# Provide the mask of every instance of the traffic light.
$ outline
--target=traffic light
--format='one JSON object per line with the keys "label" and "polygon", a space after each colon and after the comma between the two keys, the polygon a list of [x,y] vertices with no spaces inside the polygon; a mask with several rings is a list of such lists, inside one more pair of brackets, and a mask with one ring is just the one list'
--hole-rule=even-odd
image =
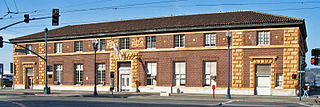
{"label": "traffic light", "polygon": [[0,36],[0,48],[4,47],[3,46],[3,38],[4,37]]}
{"label": "traffic light", "polygon": [[314,65],[318,65],[319,63],[319,58],[317,57],[315,58],[311,58],[311,64]]}
{"label": "traffic light", "polygon": [[318,48],[314,48],[316,49],[312,49],[312,54],[311,52],[312,56],[319,56],[320,54],[320,49]]}
{"label": "traffic light", "polygon": [[292,74],[292,79],[297,79],[297,74]]}
{"label": "traffic light", "polygon": [[59,13],[59,9],[53,9],[52,14],[52,25],[54,26],[58,26],[59,24],[59,15],[60,17]]}
{"label": "traffic light", "polygon": [[25,17],[24,21],[25,23],[29,23],[30,17],[29,19],[29,14],[24,14],[24,19]]}

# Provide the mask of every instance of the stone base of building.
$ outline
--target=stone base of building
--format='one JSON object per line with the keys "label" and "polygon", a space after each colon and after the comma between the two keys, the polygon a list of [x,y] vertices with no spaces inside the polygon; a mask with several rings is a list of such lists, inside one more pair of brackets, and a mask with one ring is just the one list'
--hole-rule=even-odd
{"label": "stone base of building", "polygon": [[[208,94],[212,94],[213,92],[212,88],[210,87],[177,87],[159,86],[141,86],[138,88],[139,92],[140,92],[161,93],[159,92],[174,93],[179,93]],[[88,85],[90,86],[84,86],[78,85],[80,86],[72,85],[49,85],[50,89],[53,90],[69,90],[88,91],[92,91],[94,90],[94,86]],[[271,95],[274,96],[295,96],[297,95],[297,91],[294,89],[272,89],[271,91]],[[231,88],[230,90],[230,94],[233,95],[255,95],[254,89],[249,88],[239,89],[241,88],[235,89]],[[97,91],[102,91],[109,92],[110,90],[110,86],[99,86],[98,84],[97,89]],[[215,94],[227,94],[227,89],[225,88],[219,88],[215,89]],[[36,85],[32,87],[34,88],[32,89],[37,89],[42,90],[44,87],[44,85]],[[14,85],[14,89],[25,89],[25,86],[23,85]],[[134,87],[130,89],[126,92],[135,92],[138,90]],[[115,87],[115,92],[117,89],[117,87]]]}
{"label": "stone base of building", "polygon": [[13,88],[16,89],[26,89],[25,86],[26,85],[13,85]]}

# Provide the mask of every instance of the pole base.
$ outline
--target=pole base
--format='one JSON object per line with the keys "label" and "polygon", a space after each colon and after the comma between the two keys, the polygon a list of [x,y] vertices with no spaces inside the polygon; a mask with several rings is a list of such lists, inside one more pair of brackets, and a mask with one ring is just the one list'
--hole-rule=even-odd
{"label": "pole base", "polygon": [[97,91],[94,91],[93,95],[97,95]]}
{"label": "pole base", "polygon": [[50,94],[51,92],[50,87],[44,87],[44,94]]}
{"label": "pole base", "polygon": [[226,96],[227,99],[231,99],[231,96],[229,95]]}

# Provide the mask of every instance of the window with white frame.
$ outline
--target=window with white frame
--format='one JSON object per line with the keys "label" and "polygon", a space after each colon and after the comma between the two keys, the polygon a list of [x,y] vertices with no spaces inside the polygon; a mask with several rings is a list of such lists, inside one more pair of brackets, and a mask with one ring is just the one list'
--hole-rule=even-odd
{"label": "window with white frame", "polygon": [[270,32],[268,31],[260,31],[256,34],[258,35],[257,39],[258,43],[258,45],[270,45]]}
{"label": "window with white frame", "polygon": [[204,66],[205,64],[204,75],[204,84],[205,86],[209,86],[214,85],[212,81],[212,78],[210,77],[216,76],[216,62],[210,61],[205,61]]}
{"label": "window with white frame", "polygon": [[55,64],[54,67],[54,71],[55,69],[54,74],[54,83],[57,84],[62,84],[63,76],[63,68],[62,64]]}
{"label": "window with white frame", "polygon": [[204,34],[205,44],[205,46],[216,46],[216,34],[212,33],[207,33],[209,34]]}
{"label": "window with white frame", "polygon": [[175,62],[174,65],[174,86],[185,86],[186,82],[185,78],[186,76],[185,77],[186,71],[186,63],[184,62]]}
{"label": "window with white frame", "polygon": [[146,85],[156,85],[157,81],[156,82],[157,70],[157,63],[153,62],[147,62],[146,65]]}
{"label": "window with white frame", "polygon": [[105,76],[106,68],[105,63],[101,63],[97,64],[97,78],[98,84],[100,84],[104,85],[105,83]]}
{"label": "window with white frame", "polygon": [[147,49],[152,49],[156,48],[156,36],[147,36],[146,39],[147,43],[146,41]]}
{"label": "window with white frame", "polygon": [[181,34],[179,35],[174,35],[174,47],[184,47],[185,45],[185,35]]}
{"label": "window with white frame", "polygon": [[60,42],[61,43],[57,43],[53,44],[55,45],[55,53],[62,53],[62,43]]}
{"label": "window with white frame", "polygon": [[97,51],[104,51],[105,49],[105,39],[100,39],[98,44]]}
{"label": "window with white frame", "polygon": [[83,80],[83,64],[75,64],[74,67],[75,67],[74,78],[75,79],[74,83],[77,84],[82,84]]}
{"label": "window with white frame", "polygon": [[[27,44],[26,47],[27,48],[30,50],[32,50],[32,45],[31,44]],[[31,51],[27,51],[27,55],[31,55],[33,53]]]}
{"label": "window with white frame", "polygon": [[74,45],[75,52],[82,52],[83,50],[83,46],[82,41],[76,41],[75,40]]}
{"label": "window with white frame", "polygon": [[283,74],[281,73],[277,73],[276,76],[276,87],[280,87],[279,88],[283,87]]}
{"label": "window with white frame", "polygon": [[120,49],[129,49],[129,48],[130,44],[129,46],[130,41],[129,43],[129,38],[120,38]]}

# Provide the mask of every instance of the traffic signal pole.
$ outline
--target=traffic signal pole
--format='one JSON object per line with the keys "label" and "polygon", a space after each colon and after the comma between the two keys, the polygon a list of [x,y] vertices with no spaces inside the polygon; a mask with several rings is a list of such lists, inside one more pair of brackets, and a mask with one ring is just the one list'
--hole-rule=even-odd
{"label": "traffic signal pole", "polygon": [[[301,97],[302,89],[301,90],[302,86],[301,87],[302,83],[301,85],[302,82],[302,77],[301,79],[302,75],[301,74],[303,73],[299,72],[299,101],[301,101]],[[300,66],[299,70],[301,71],[302,69],[301,64],[302,66],[302,56],[300,56]]]}
{"label": "traffic signal pole", "polygon": [[[18,24],[25,22],[25,20],[21,20],[23,21],[19,21],[11,24],[4,27],[0,28],[0,31],[7,28],[12,26]],[[28,19],[31,20],[36,20],[45,19],[52,18],[52,16],[47,16],[49,17],[44,17],[34,18]]]}

